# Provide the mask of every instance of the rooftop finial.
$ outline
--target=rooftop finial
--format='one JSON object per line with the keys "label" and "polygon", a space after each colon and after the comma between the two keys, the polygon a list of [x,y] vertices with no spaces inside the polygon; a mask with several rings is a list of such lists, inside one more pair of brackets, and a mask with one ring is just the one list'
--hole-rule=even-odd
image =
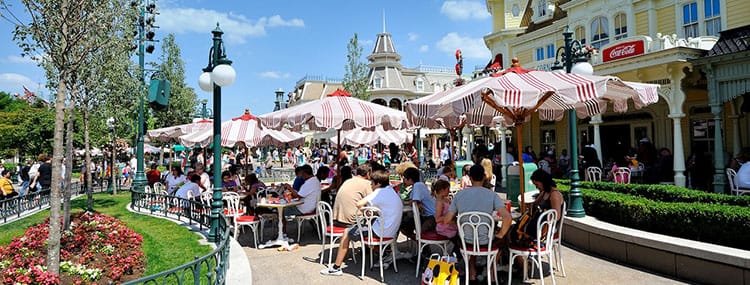
{"label": "rooftop finial", "polygon": [[383,33],[386,33],[386,21],[385,14],[385,10],[384,8],[382,12],[383,22]]}

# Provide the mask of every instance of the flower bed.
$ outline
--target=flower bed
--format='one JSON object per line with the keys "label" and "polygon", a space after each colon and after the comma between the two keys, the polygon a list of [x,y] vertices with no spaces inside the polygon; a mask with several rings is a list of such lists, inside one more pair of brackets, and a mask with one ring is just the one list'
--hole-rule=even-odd
{"label": "flower bed", "polygon": [[45,222],[29,228],[23,236],[14,238],[10,244],[0,248],[0,283],[11,284],[97,284],[119,283],[139,278],[145,269],[143,252],[141,246],[143,239],[139,234],[127,228],[124,223],[110,216],[96,213],[77,213],[72,216],[71,230],[62,233],[60,255],[61,263],[59,276],[46,271],[45,262],[47,256],[48,218]]}

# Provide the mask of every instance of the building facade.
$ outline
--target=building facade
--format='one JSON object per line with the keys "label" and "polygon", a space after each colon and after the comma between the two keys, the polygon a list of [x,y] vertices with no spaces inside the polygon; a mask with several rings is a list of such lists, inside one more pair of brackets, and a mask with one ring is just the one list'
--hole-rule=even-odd
{"label": "building facade", "polygon": [[[750,25],[750,6],[744,0],[632,0],[626,1],[604,0],[487,0],[487,7],[493,18],[493,31],[483,39],[493,54],[502,54],[503,66],[509,66],[511,58],[518,58],[523,67],[548,71],[556,60],[558,49],[563,46],[563,31],[569,29],[574,32],[574,38],[583,44],[599,49],[591,60],[596,75],[613,75],[627,81],[661,84],[658,103],[639,110],[630,109],[624,114],[609,112],[589,119],[579,120],[579,141],[585,144],[594,144],[603,163],[616,157],[619,148],[636,146],[645,138],[657,148],[669,148],[673,154],[674,184],[687,187],[690,178],[685,172],[693,167],[693,175],[705,171],[687,163],[691,157],[710,157],[715,163],[706,169],[715,174],[708,180],[695,178],[691,186],[723,192],[725,180],[723,173],[726,157],[738,153],[743,145],[748,145],[748,119],[733,111],[740,94],[720,106],[716,106],[718,113],[712,111],[706,71],[696,67],[693,61],[703,57],[716,44],[721,31]],[[535,117],[523,138],[539,151],[552,147],[558,150],[570,148],[568,144],[567,121],[553,122],[541,122]],[[523,5],[518,14],[514,8]]]}

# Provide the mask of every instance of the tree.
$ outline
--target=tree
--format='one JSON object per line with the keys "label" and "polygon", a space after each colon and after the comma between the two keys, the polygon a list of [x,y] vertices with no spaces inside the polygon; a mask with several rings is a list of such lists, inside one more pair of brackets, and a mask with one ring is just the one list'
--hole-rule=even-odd
{"label": "tree", "polygon": [[198,105],[197,96],[193,88],[188,87],[185,83],[185,65],[181,58],[181,51],[176,42],[173,34],[168,34],[162,41],[162,53],[160,57],[161,64],[152,64],[158,71],[162,77],[169,80],[171,84],[171,90],[169,100],[169,105],[166,110],[154,112],[154,116],[158,119],[156,128],[188,123],[191,121],[194,108]]}
{"label": "tree", "polygon": [[363,47],[358,42],[358,36],[356,32],[347,44],[347,65],[345,65],[345,74],[343,82],[344,88],[354,96],[354,97],[365,100],[369,100],[369,94],[367,90],[369,85],[369,81],[368,74],[369,70],[368,65],[361,61]]}
{"label": "tree", "polygon": [[[53,141],[53,163],[52,177],[60,177],[63,153],[65,110],[68,97],[68,80],[76,80],[72,75],[82,68],[82,63],[93,51],[109,48],[110,42],[108,37],[111,30],[120,25],[124,7],[129,7],[129,1],[121,0],[81,1],[58,0],[19,0],[29,17],[28,23],[15,16],[10,6],[2,2],[3,18],[12,22],[15,26],[13,38],[22,50],[24,55],[32,55],[47,54],[42,59],[42,65],[47,71],[49,83],[56,85],[55,104],[55,117]],[[61,225],[60,226],[61,194],[61,184],[52,182],[50,197],[50,215],[47,260],[47,268],[51,273],[59,274]]]}

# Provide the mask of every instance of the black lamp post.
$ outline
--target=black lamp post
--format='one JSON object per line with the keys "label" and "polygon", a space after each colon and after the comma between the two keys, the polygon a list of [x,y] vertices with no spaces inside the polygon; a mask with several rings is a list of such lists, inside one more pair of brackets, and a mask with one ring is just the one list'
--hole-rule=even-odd
{"label": "black lamp post", "polygon": [[204,71],[199,78],[199,85],[201,89],[207,92],[213,92],[213,111],[214,115],[213,128],[213,144],[214,154],[212,170],[214,178],[213,197],[211,208],[210,221],[211,225],[208,238],[208,242],[218,242],[220,238],[218,230],[218,221],[220,212],[223,207],[221,169],[221,124],[220,120],[221,116],[221,87],[230,85],[236,80],[236,74],[234,70],[231,66],[231,61],[226,57],[222,37],[223,32],[217,22],[217,27],[212,31],[213,37],[213,45],[209,53],[209,61],[207,67],[202,70]]}
{"label": "black lamp post", "polygon": [[[588,55],[589,51],[580,41],[572,39],[573,32],[567,27],[563,33],[564,39],[564,47],[558,48],[556,60],[552,69],[554,71],[563,71],[567,73],[587,74],[589,75],[593,74],[593,68],[588,62]],[[576,113],[574,109],[570,109],[568,114],[570,142],[571,172],[571,189],[569,197],[569,205],[567,215],[571,217],[585,217],[585,211],[583,207],[579,172],[578,168],[577,123]],[[559,65],[561,59],[563,66]]]}

